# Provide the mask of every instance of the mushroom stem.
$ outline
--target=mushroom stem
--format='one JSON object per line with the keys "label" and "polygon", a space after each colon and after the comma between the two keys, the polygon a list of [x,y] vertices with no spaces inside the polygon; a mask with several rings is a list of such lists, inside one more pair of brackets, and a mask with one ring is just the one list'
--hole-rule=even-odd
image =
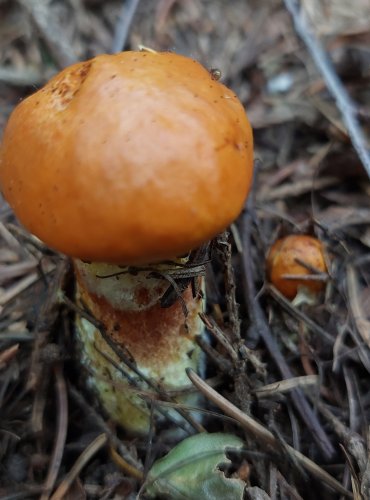
{"label": "mushroom stem", "polygon": [[[183,262],[179,259],[170,265],[164,264],[139,268],[133,268],[101,263],[86,263],[75,259],[77,303],[88,310],[105,331],[103,336],[97,325],[78,315],[76,321],[76,333],[81,353],[81,360],[88,372],[88,383],[93,389],[110,417],[132,433],[143,434],[149,430],[151,410],[147,400],[159,398],[144,380],[150,381],[165,391],[180,391],[189,386],[186,368],[192,368],[199,372],[202,362],[201,352],[195,338],[203,334],[203,326],[198,314],[203,311],[204,301],[203,294],[199,293],[194,298],[191,284],[170,307],[164,308],[161,300],[169,286],[169,282],[161,276],[181,270]],[[107,342],[105,337],[126,354],[131,363],[130,369]],[[191,393],[175,400],[187,404],[197,404],[198,396]],[[178,421],[183,420],[174,410],[170,410],[171,417]],[[196,279],[202,289],[203,278],[198,275]]]}

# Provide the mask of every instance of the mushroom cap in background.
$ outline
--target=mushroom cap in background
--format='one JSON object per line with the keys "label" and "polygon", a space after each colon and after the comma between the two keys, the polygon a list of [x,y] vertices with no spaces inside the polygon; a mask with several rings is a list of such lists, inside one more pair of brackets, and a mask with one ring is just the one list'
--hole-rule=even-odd
{"label": "mushroom cap in background", "polygon": [[93,59],[70,66],[54,77],[40,90],[20,103],[12,113],[4,133],[0,156],[0,182],[2,191],[22,224],[52,248],[71,256],[90,261],[132,264],[155,262],[183,254],[215,236],[231,223],[240,213],[251,184],[253,165],[253,140],[251,128],[242,105],[233,92],[214,79],[206,69],[192,59],[171,53],[155,53],[144,51],[97,56]]}
{"label": "mushroom cap in background", "polygon": [[[313,294],[318,293],[324,289],[327,284],[323,281],[315,278],[310,267],[320,273],[327,273],[324,247],[320,240],[312,236],[300,234],[292,234],[276,240],[269,250],[266,261],[266,266],[268,278],[273,285],[286,297],[290,299],[294,299],[298,292],[300,287],[304,287]],[[310,279],[303,279],[306,277]]]}

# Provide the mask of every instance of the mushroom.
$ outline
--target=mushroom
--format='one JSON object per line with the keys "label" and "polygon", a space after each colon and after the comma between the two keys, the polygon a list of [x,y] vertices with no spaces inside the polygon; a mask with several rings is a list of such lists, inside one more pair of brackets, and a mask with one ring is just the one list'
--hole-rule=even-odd
{"label": "mushroom", "polygon": [[267,272],[269,280],[284,296],[290,299],[295,299],[295,305],[302,301],[302,293],[297,301],[297,299],[300,289],[305,297],[304,301],[310,301],[315,298],[315,295],[324,289],[327,270],[324,253],[324,249],[322,243],[316,238],[308,235],[296,234],[286,236],[277,240],[270,248],[267,258]]}
{"label": "mushroom", "polygon": [[[40,90],[20,103],[11,114],[4,133],[0,159],[0,184],[4,194],[21,223],[50,247],[73,258],[76,277],[76,299],[78,304],[88,310],[103,327],[110,339],[124,351],[140,373],[166,390],[178,390],[188,384],[185,368],[201,369],[200,350],[195,340],[203,332],[198,313],[204,308],[204,300],[184,278],[193,277],[199,291],[203,286],[203,278],[191,270],[193,255],[204,255],[204,245],[230,224],[240,213],[250,187],[253,163],[253,141],[251,128],[242,105],[234,93],[214,78],[212,74],[197,62],[180,54],[129,51],[113,55],[102,55],[66,68],[54,77]],[[97,327],[85,317],[76,315],[76,335],[83,363],[88,368],[88,381],[97,393],[103,406],[112,418],[133,433],[146,433],[150,422],[148,405],[137,392],[137,386],[147,389],[135,372],[124,367]]]}

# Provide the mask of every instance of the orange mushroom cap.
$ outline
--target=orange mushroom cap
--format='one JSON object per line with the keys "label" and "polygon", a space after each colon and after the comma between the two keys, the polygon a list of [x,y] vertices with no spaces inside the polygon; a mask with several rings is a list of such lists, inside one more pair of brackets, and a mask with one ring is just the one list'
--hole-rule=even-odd
{"label": "orange mushroom cap", "polygon": [[[286,297],[292,299],[296,296],[299,287],[303,286],[313,293],[319,293],[325,286],[325,282],[314,278],[310,279],[299,279],[299,276],[306,276],[314,274],[309,268],[317,270],[317,272],[326,273],[327,269],[324,254],[324,249],[322,243],[316,238],[306,235],[290,235],[277,240],[271,247],[267,257],[267,271],[270,282]],[[295,275],[298,279],[293,279]],[[285,277],[290,276],[291,278]]]}
{"label": "orange mushroom cap", "polygon": [[40,90],[20,103],[13,112],[5,129],[0,157],[0,182],[3,193],[24,226],[50,246],[68,255],[90,261],[135,264],[159,261],[185,253],[213,237],[231,223],[240,213],[251,183],[253,158],[253,141],[251,128],[242,105],[233,92],[214,79],[208,71],[192,59],[171,53],[124,52],[116,55],[102,55],[67,68],[53,78]]}

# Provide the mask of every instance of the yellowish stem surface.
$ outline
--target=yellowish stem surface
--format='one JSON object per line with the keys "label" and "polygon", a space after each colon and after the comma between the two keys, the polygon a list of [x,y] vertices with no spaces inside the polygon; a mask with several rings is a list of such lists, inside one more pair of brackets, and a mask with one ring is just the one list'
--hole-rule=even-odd
{"label": "yellowish stem surface", "polygon": [[[77,303],[88,310],[103,327],[106,333],[123,351],[136,366],[139,372],[167,391],[178,391],[190,386],[185,370],[189,367],[199,372],[202,362],[201,350],[194,339],[203,334],[203,326],[198,314],[203,311],[204,299],[199,296],[194,298],[189,286],[182,295],[184,302],[177,300],[170,308],[161,308],[160,300],[169,285],[167,280],[154,277],[149,270],[140,270],[135,275],[118,266],[105,264],[87,263],[75,261],[77,282],[76,295]],[[148,399],[158,397],[153,389],[143,382],[142,378],[127,367],[106,342],[98,328],[80,315],[76,320],[76,333],[80,350],[81,362],[87,368],[88,384],[92,387],[109,416],[115,421],[132,433],[141,434],[148,432],[150,422],[150,408],[147,403]],[[191,395],[178,400],[187,404],[197,404],[198,396]],[[169,410],[174,418],[181,419],[175,410]],[[184,303],[188,312],[186,317],[183,308]]]}

